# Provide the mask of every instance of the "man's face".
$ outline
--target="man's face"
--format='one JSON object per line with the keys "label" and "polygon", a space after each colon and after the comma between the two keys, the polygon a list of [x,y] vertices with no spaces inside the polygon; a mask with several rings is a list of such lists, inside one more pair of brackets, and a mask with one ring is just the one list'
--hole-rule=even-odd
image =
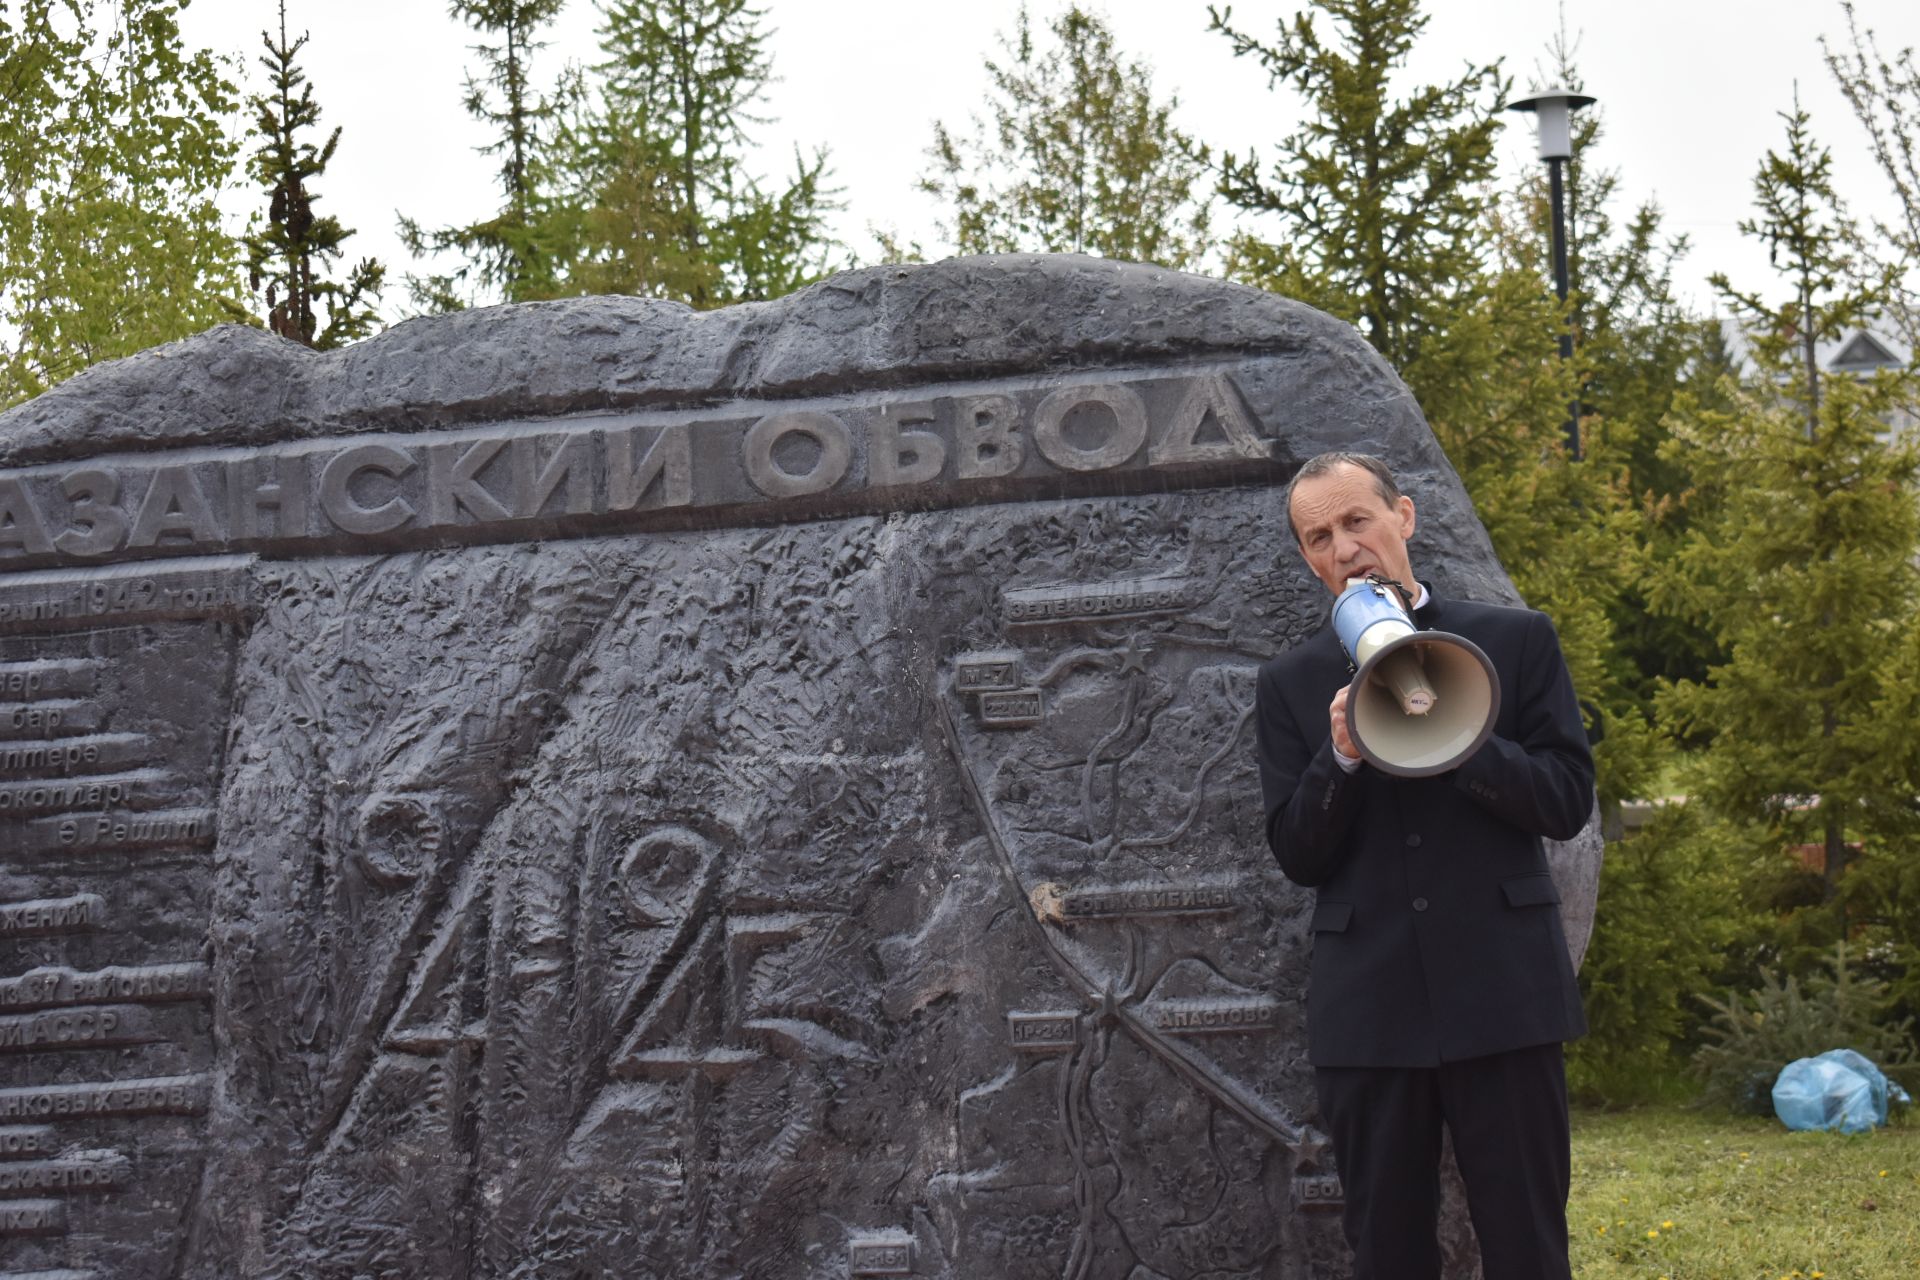
{"label": "man's face", "polygon": [[1403,494],[1393,505],[1381,500],[1373,475],[1351,464],[1343,464],[1330,471],[1299,482],[1293,490],[1290,517],[1307,564],[1317,578],[1335,594],[1345,589],[1348,579],[1375,573],[1398,580],[1412,590],[1414,582],[1405,544],[1415,530],[1414,504]]}

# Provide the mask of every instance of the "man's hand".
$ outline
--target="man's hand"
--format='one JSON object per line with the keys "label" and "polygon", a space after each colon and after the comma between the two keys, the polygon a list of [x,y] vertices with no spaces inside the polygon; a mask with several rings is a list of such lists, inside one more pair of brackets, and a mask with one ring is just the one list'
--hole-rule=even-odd
{"label": "man's hand", "polygon": [[1342,686],[1335,695],[1329,708],[1332,744],[1338,753],[1351,759],[1358,759],[1361,754],[1349,735],[1346,708],[1350,686]]}

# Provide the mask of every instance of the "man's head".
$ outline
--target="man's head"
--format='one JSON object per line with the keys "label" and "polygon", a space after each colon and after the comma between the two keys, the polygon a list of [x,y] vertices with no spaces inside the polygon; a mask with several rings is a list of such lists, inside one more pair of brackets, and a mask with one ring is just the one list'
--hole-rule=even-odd
{"label": "man's head", "polygon": [[1304,559],[1317,578],[1336,594],[1344,589],[1348,579],[1378,573],[1412,587],[1413,576],[1405,544],[1416,528],[1413,501],[1401,494],[1389,469],[1380,458],[1358,453],[1334,452],[1318,455],[1300,467],[1285,492],[1289,518]]}

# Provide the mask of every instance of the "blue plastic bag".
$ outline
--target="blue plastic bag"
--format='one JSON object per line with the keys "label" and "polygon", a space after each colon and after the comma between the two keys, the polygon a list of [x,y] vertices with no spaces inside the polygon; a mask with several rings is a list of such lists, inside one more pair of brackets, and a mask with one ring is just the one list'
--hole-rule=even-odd
{"label": "blue plastic bag", "polygon": [[1796,1061],[1781,1070],[1771,1091],[1776,1115],[1791,1130],[1837,1130],[1847,1133],[1863,1132],[1887,1123],[1889,1097],[1906,1103],[1906,1093],[1891,1083],[1871,1061],[1851,1049],[1839,1049]]}

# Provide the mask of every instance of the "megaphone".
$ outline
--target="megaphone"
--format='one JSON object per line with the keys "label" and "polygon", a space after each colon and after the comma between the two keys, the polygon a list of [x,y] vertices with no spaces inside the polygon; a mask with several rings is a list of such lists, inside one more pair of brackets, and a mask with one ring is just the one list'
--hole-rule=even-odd
{"label": "megaphone", "polygon": [[1346,706],[1348,731],[1362,758],[1387,773],[1404,777],[1426,777],[1451,770],[1477,750],[1491,733],[1500,702],[1499,680],[1488,657],[1476,644],[1457,634],[1416,629],[1393,584],[1372,578],[1350,580],[1333,607],[1334,631],[1355,669]]}

